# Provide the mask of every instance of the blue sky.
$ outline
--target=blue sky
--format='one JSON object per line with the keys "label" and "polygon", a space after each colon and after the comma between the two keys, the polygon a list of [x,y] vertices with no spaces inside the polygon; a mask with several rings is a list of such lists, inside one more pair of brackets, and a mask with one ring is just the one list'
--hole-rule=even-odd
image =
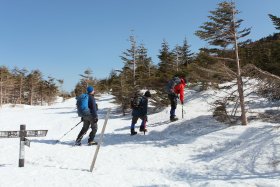
{"label": "blue sky", "polygon": [[[15,67],[24,68],[30,70],[39,69],[45,77],[50,76],[64,80],[64,90],[71,91],[79,80],[82,73],[88,68],[93,69],[93,76],[97,78],[106,78],[112,69],[120,69],[123,65],[119,56],[131,46],[128,40],[132,29],[138,44],[143,43],[147,49],[154,63],[158,63],[157,56],[164,38],[169,44],[172,50],[176,44],[181,45],[186,36],[193,52],[197,52],[199,48],[208,46],[206,42],[201,40],[193,34],[207,19],[210,11],[215,9],[220,0],[78,0],[0,0],[0,65],[5,65],[11,69]],[[253,27],[249,39],[255,40],[277,32],[267,14],[272,14],[280,17],[280,0],[236,0],[237,9],[242,12],[237,17],[244,19],[242,27]]]}

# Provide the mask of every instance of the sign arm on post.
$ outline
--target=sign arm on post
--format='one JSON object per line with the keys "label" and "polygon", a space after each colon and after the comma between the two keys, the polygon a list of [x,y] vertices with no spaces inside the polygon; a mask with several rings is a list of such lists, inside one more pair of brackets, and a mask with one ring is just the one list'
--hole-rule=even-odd
{"label": "sign arm on post", "polygon": [[26,137],[43,137],[47,135],[48,130],[26,130],[26,125],[20,125],[20,131],[0,131],[0,138],[20,138],[20,142],[19,159],[19,167],[24,167],[24,161],[25,151],[24,146],[26,146],[30,147],[30,140],[26,139]]}

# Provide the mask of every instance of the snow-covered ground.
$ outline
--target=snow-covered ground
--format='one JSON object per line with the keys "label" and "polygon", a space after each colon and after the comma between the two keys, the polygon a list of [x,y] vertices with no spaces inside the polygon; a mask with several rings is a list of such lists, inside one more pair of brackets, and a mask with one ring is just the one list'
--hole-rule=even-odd
{"label": "snow-covered ground", "polygon": [[[0,139],[0,187],[26,186],[30,187],[59,186],[109,186],[150,186],[216,186],[220,187],[233,186],[265,186],[280,186],[280,122],[276,123],[263,122],[256,120],[250,121],[248,126],[229,126],[218,122],[213,119],[208,102],[211,100],[212,91],[203,92],[187,91],[184,108],[185,112],[184,119],[169,124],[169,107],[157,114],[148,115],[148,131],[147,135],[139,134],[130,137],[129,131],[131,120],[130,115],[124,117],[116,112],[117,107],[113,102],[113,96],[105,94],[98,98],[99,114],[99,127],[95,141],[98,141],[103,124],[107,109],[112,109],[105,133],[104,138],[93,172],[89,172],[96,146],[86,146],[88,133],[83,140],[83,146],[72,146],[81,128],[81,124],[75,128],[55,145],[56,141],[80,121],[75,111],[75,99],[69,99],[62,103],[57,103],[51,106],[3,106],[0,110],[0,131],[13,130],[18,130],[21,124],[26,124],[27,130],[47,129],[48,133],[46,137],[31,138],[31,148],[25,147],[25,167],[18,168],[19,150],[19,138]],[[272,106],[265,100],[259,100],[262,104],[256,104],[254,109]],[[181,106],[178,106],[177,115],[181,119]]]}

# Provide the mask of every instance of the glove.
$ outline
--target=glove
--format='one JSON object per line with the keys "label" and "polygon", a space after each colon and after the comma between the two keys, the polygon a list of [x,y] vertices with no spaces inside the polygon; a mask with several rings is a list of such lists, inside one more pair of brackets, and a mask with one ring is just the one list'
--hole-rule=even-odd
{"label": "glove", "polygon": [[184,101],[181,101],[182,106],[184,103]]}
{"label": "glove", "polygon": [[81,117],[81,121],[83,121],[83,117]]}
{"label": "glove", "polygon": [[98,122],[98,118],[95,118],[94,121],[94,123],[97,123]]}

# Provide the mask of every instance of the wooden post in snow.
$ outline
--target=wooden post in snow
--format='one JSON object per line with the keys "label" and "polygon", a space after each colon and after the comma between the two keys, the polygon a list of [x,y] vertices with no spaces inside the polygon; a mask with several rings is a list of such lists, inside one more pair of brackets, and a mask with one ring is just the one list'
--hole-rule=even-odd
{"label": "wooden post in snow", "polygon": [[92,163],[90,168],[90,172],[92,172],[96,161],[99,150],[102,143],[105,130],[109,116],[110,111],[111,109],[109,108],[106,115],[105,120],[101,133],[100,138],[98,142],[97,148],[96,148]]}

